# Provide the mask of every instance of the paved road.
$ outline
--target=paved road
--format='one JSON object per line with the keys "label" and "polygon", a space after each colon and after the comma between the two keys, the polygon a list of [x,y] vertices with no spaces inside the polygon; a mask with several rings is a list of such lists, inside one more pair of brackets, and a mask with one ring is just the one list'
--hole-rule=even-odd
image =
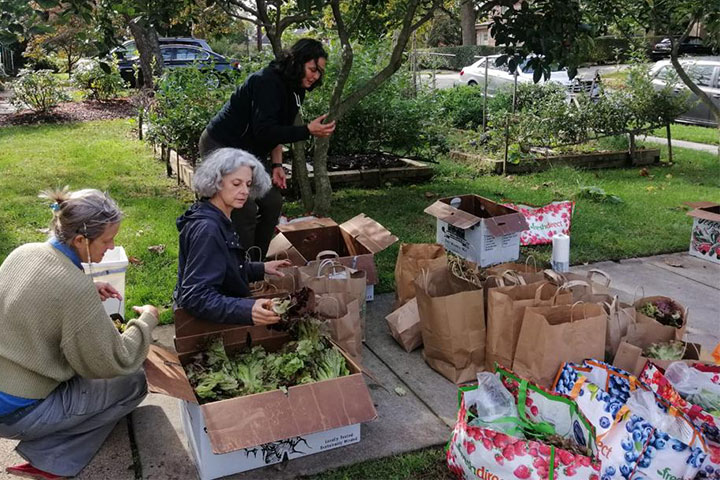
{"label": "paved road", "polygon": [[[435,84],[436,88],[444,89],[452,87],[461,83],[458,71],[449,72],[443,70],[435,73]],[[597,70],[602,75],[623,70],[629,67],[629,65],[621,64],[619,65],[613,65],[597,66],[582,68],[578,70],[578,75],[582,77],[592,78]],[[433,71],[425,70],[420,73],[420,81],[426,85],[433,85]]]}

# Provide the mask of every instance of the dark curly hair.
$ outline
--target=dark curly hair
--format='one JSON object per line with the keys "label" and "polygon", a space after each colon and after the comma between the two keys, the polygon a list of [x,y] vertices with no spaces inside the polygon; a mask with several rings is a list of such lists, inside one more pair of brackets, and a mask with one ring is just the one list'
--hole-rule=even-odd
{"label": "dark curly hair", "polygon": [[[321,57],[327,60],[328,55],[320,42],[314,39],[304,38],[298,41],[288,50],[283,52],[279,58],[271,62],[269,66],[281,75],[288,86],[295,90],[300,89],[301,82],[305,74],[305,63],[312,60],[318,61]],[[322,74],[319,79],[307,90],[310,91],[322,84]]]}

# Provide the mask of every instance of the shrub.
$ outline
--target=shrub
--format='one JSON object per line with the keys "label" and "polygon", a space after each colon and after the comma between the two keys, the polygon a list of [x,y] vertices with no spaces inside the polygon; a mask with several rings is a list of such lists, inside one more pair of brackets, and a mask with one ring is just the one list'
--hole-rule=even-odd
{"label": "shrub", "polygon": [[121,76],[116,61],[106,65],[107,71],[103,69],[99,61],[93,61],[92,63],[78,68],[76,72],[72,77],[73,84],[78,88],[83,90],[86,98],[98,100],[107,100],[116,97],[121,89],[125,88],[125,83]]}
{"label": "shrub", "polygon": [[59,80],[54,76],[50,70],[43,70],[35,71],[21,70],[19,75],[13,86],[15,96],[13,102],[20,108],[27,107],[37,112],[45,112],[55,106],[62,101],[68,101],[70,98],[64,91]]}
{"label": "shrub", "polygon": [[215,89],[208,86],[218,83],[214,72],[190,68],[181,68],[166,71],[159,82],[154,102],[149,112],[149,126],[147,138],[151,141],[169,146],[191,162],[198,158],[198,144],[200,136],[208,123],[230,96],[235,86],[231,84],[222,84]]}
{"label": "shrub", "polygon": [[[440,106],[439,114],[453,127],[474,129],[483,124],[482,123],[484,104],[484,94],[483,89],[473,86],[461,85],[456,87],[437,91],[438,99]],[[490,97],[487,102],[490,103]]]}

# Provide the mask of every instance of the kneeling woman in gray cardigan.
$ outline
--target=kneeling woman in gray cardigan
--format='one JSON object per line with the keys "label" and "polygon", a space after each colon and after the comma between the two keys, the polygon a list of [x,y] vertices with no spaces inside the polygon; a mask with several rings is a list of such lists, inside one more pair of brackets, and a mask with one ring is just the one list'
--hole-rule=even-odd
{"label": "kneeling woman in gray cardigan", "polygon": [[70,193],[66,190],[44,193],[52,203],[51,237],[48,242],[24,244],[11,252],[0,268],[0,437],[21,440],[15,449],[28,463],[6,468],[8,473],[29,477],[51,479],[77,475],[96,453],[119,419],[131,412],[145,397],[147,390],[144,372],[141,368],[151,342],[151,332],[157,324],[158,310],[153,306],[132,307],[140,317],[130,321],[125,332],[120,334],[103,308],[102,301],[108,297],[120,298],[120,294],[108,284],[96,284],[83,271],[81,262],[99,262],[107,250],[114,248],[114,238],[119,228],[122,214],[114,201],[101,191],[88,189]]}

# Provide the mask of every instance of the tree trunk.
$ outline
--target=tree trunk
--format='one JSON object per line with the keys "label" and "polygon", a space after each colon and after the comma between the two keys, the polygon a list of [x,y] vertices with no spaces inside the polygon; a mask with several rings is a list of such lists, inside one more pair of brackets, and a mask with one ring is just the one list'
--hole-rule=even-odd
{"label": "tree trunk", "polygon": [[461,21],[462,41],[462,45],[476,45],[476,33],[475,28],[476,18],[475,5],[473,0],[463,0],[461,7]]}
{"label": "tree trunk", "polygon": [[[314,203],[312,188],[309,177],[307,168],[305,150],[306,141],[299,141],[292,145],[293,156],[292,181],[298,188],[303,206],[305,211],[309,212],[313,211]],[[303,120],[301,114],[297,113],[295,121],[295,125],[303,125]]]}
{"label": "tree trunk", "polygon": [[332,189],[329,178],[327,167],[327,159],[330,141],[328,136],[316,139],[314,153],[314,172],[315,196],[313,212],[320,216],[327,216],[331,210]]}
{"label": "tree trunk", "polygon": [[256,44],[257,50],[258,52],[262,51],[262,29],[261,25],[257,25],[256,28]]}
{"label": "tree trunk", "polygon": [[154,27],[148,24],[147,20],[141,17],[139,17],[128,21],[128,25],[135,41],[139,53],[140,67],[143,79],[143,83],[142,87],[151,90],[154,86],[154,76],[158,76],[162,73],[164,66],[163,60],[159,44],[158,35]]}

